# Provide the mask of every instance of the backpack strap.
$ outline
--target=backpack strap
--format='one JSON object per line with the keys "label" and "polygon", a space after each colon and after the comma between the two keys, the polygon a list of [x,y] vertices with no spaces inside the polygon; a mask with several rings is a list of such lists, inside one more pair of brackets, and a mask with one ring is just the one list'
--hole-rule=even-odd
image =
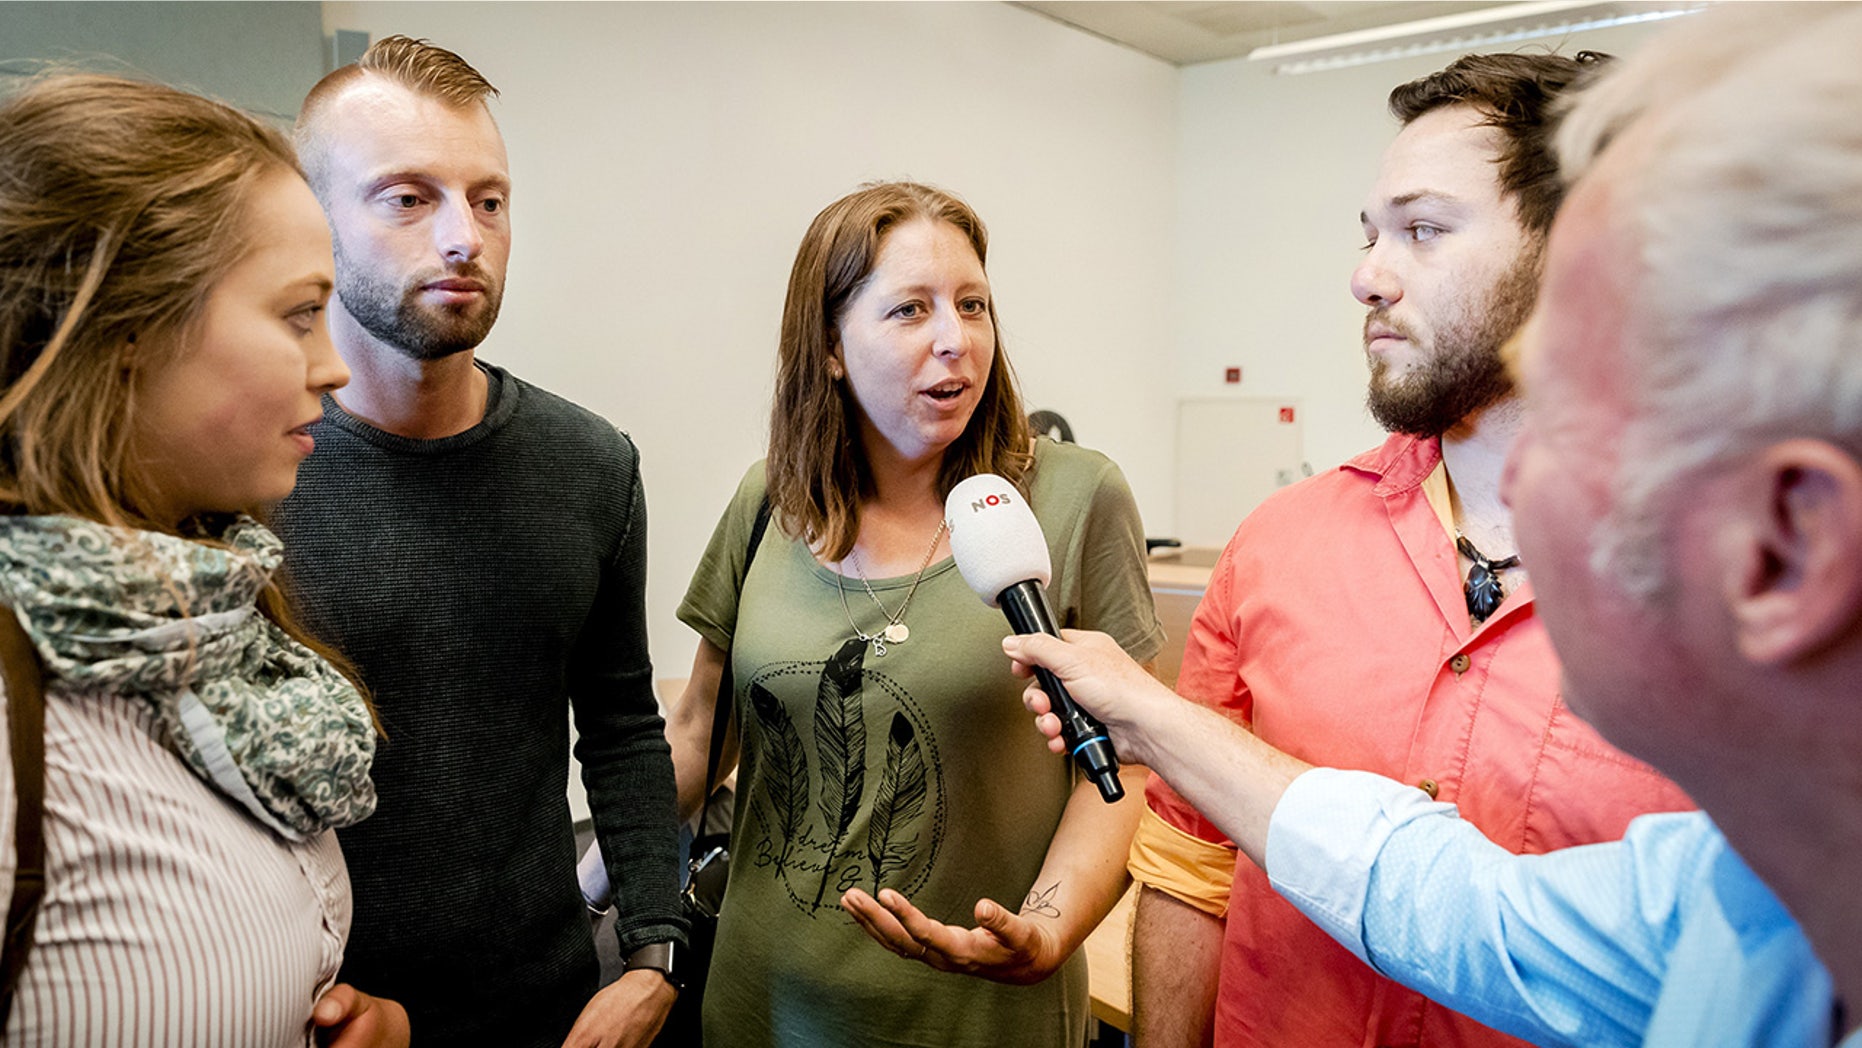
{"label": "backpack strap", "polygon": [[[734,683],[730,654],[727,649],[718,691],[714,703],[714,715],[708,753],[707,772],[704,780],[706,795],[699,822],[701,837],[709,810],[725,739],[733,708]],[[771,514],[771,505],[766,495],[760,504],[746,549],[744,575],[747,582],[748,572],[767,527]]]}
{"label": "backpack strap", "polygon": [[46,884],[44,833],[44,706],[41,670],[37,655],[11,608],[0,603],[0,670],[4,670],[11,761],[17,802],[15,837],[17,867],[5,923],[4,962],[0,967],[0,1031],[4,1031],[13,1001],[14,989],[24,969],[33,939],[33,931]]}

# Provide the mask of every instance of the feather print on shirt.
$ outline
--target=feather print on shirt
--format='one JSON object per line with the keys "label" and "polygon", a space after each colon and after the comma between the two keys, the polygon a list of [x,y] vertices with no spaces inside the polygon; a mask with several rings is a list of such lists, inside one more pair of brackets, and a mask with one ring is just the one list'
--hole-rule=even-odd
{"label": "feather print on shirt", "polygon": [[771,811],[771,821],[778,831],[782,842],[774,863],[777,875],[782,876],[795,841],[802,835],[809,804],[809,780],[807,758],[803,742],[792,721],[777,698],[760,684],[752,684],[750,690],[752,708],[762,729],[767,766],[766,777],[769,784],[766,800]]}
{"label": "feather print on shirt", "polygon": [[914,727],[904,713],[894,713],[889,732],[885,763],[877,790],[869,826],[868,853],[873,872],[873,894],[877,895],[887,875],[903,868],[915,851],[916,825],[923,812],[927,790],[925,765]]}
{"label": "feather print on shirt", "polygon": [[857,637],[847,641],[827,663],[820,679],[814,718],[814,729],[819,765],[819,808],[829,841],[821,882],[813,906],[820,908],[838,851],[860,806],[865,782],[866,736],[861,688],[862,668],[868,642]]}

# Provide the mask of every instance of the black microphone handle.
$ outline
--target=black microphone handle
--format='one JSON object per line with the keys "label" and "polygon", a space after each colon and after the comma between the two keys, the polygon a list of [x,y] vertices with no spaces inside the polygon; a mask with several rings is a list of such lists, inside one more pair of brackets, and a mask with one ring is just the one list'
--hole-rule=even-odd
{"label": "black microphone handle", "polygon": [[[1086,711],[1074,701],[1059,678],[1043,667],[1035,666],[1034,673],[1043,690],[1050,697],[1052,710],[1061,721],[1063,739],[1076,763],[1096,785],[1107,803],[1116,802],[1125,795],[1118,773],[1117,755],[1105,729]],[[1028,579],[1002,590],[997,599],[1014,631],[1022,635],[1042,633],[1058,637],[1059,633],[1041,581]]]}

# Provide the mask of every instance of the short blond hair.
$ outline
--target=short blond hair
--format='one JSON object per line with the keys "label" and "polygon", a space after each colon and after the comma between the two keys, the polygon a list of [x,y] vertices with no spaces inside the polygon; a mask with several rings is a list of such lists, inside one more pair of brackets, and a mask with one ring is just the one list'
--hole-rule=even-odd
{"label": "short blond hair", "polygon": [[330,103],[346,88],[367,76],[375,76],[458,110],[481,104],[499,92],[484,76],[456,53],[423,40],[394,34],[373,43],[357,61],[325,75],[307,94],[297,119],[295,137],[306,175],[317,194],[323,196],[328,152],[328,136],[323,117]]}

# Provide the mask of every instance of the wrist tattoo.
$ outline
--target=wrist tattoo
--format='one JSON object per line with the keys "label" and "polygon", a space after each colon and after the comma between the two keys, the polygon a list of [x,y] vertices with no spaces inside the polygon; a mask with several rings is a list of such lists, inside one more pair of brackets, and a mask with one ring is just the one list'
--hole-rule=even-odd
{"label": "wrist tattoo", "polygon": [[1061,912],[1054,904],[1054,898],[1060,886],[1058,881],[1044,889],[1038,886],[1030,890],[1021,908],[1022,913],[1029,913],[1049,918],[1058,918]]}

